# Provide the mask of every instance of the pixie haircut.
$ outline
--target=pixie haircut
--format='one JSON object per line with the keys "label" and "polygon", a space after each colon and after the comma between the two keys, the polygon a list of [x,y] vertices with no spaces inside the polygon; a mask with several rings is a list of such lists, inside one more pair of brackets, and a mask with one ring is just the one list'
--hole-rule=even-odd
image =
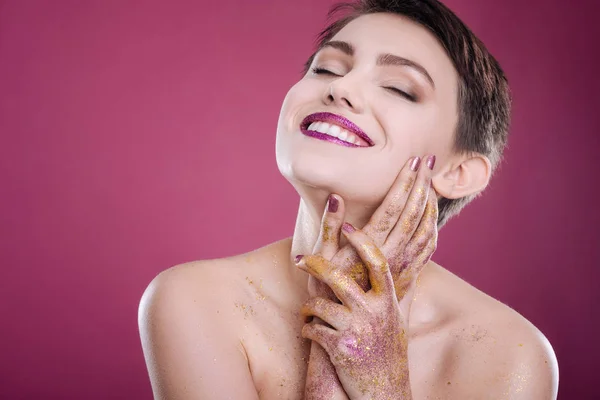
{"label": "pixie haircut", "polygon": [[[507,79],[498,62],[468,27],[448,8],[437,0],[360,0],[336,4],[328,13],[330,23],[317,37],[317,51],[351,21],[363,15],[377,13],[390,13],[403,16],[419,24],[431,32],[443,46],[458,74],[458,120],[454,135],[453,152],[461,154],[479,153],[488,157],[494,171],[500,162],[506,145],[510,121],[511,97]],[[456,199],[440,198],[438,224],[439,228],[451,217],[458,214],[463,207],[476,197],[476,194]],[[309,70],[316,52],[305,63],[305,72]]]}

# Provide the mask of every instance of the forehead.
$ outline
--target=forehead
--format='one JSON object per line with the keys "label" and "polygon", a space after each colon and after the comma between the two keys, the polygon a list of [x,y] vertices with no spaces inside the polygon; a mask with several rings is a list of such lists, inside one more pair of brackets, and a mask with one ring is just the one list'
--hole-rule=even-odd
{"label": "forehead", "polygon": [[451,61],[442,45],[430,31],[418,24],[403,16],[389,13],[376,13],[361,16],[350,22],[331,39],[351,43],[355,49],[355,57],[360,58],[375,58],[378,54],[389,53],[410,59],[424,66],[435,81],[450,81],[455,84],[457,77],[457,73]]}

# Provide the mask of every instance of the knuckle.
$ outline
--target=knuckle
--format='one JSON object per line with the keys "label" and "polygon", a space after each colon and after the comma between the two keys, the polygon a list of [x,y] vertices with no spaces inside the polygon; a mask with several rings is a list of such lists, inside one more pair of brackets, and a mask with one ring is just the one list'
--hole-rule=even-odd
{"label": "knuckle", "polygon": [[401,223],[402,231],[406,234],[410,233],[414,228],[416,226],[417,220],[417,215],[412,209],[403,219],[402,217]]}
{"label": "knuckle", "polygon": [[311,324],[305,324],[302,328],[301,333],[303,337],[308,338],[312,338],[313,335],[312,334],[313,331],[312,326]]}
{"label": "knuckle", "polygon": [[413,171],[409,169],[404,169],[401,174],[400,179],[403,185],[408,185],[412,186],[415,180],[415,175]]}
{"label": "knuckle", "polygon": [[305,309],[309,309],[314,308],[315,302],[315,297],[313,297],[304,302],[303,307]]}
{"label": "knuckle", "polygon": [[371,263],[373,266],[381,268],[385,267],[387,264],[387,259],[384,255],[380,249],[374,246],[370,249],[369,249],[367,253]]}
{"label": "knuckle", "polygon": [[359,260],[348,266],[344,269],[345,273],[353,280],[358,283],[363,282],[367,276],[367,271],[365,266],[363,262]]}
{"label": "knuckle", "polygon": [[333,232],[335,228],[335,227],[331,225],[326,222],[323,225],[321,233],[321,241],[325,243],[336,241],[337,237]]}
{"label": "knuckle", "polygon": [[315,272],[321,275],[325,274],[329,270],[329,266],[327,260],[322,256],[318,254],[313,254],[315,255],[310,255],[305,257],[305,262],[308,267]]}
{"label": "knuckle", "polygon": [[401,189],[404,194],[408,194],[413,186],[414,184],[414,178],[411,176],[404,180],[401,186]]}
{"label": "knuckle", "polygon": [[333,268],[330,270],[330,274],[333,280],[342,280],[346,278],[346,271],[336,267],[337,268]]}
{"label": "knuckle", "polygon": [[394,264],[394,266],[398,265],[401,261],[402,257],[402,248],[399,246],[393,246],[388,250],[384,251],[385,256],[388,261],[390,265],[390,269]]}
{"label": "knuckle", "polygon": [[385,243],[381,245],[380,249],[385,258],[389,260],[390,259],[394,258],[397,254],[397,247],[399,246],[394,245],[389,242],[385,242]]}
{"label": "knuckle", "polygon": [[403,271],[407,269],[411,266],[411,261],[409,258],[405,257],[405,259],[404,257],[400,263],[399,268],[400,266],[400,271]]}
{"label": "knuckle", "polygon": [[398,215],[402,211],[402,207],[395,201],[396,202],[393,202],[386,208],[384,213],[384,217],[389,219],[394,217]]}
{"label": "knuckle", "polygon": [[416,198],[419,204],[423,204],[426,203],[428,197],[427,194],[428,194],[427,183],[425,182],[420,182],[415,192],[416,196]]}
{"label": "knuckle", "polygon": [[359,352],[360,346],[359,340],[353,335],[345,335],[341,338],[335,344],[336,352],[341,355],[348,357],[352,357],[358,355],[357,353]]}
{"label": "knuckle", "polygon": [[309,307],[305,306],[302,306],[300,310],[300,315],[304,317],[306,317],[312,315],[312,313]]}
{"label": "knuckle", "polygon": [[324,218],[324,222],[327,223],[333,227],[335,227],[342,224],[342,217],[336,213],[327,213]]}
{"label": "knuckle", "polygon": [[427,246],[429,244],[429,240],[426,238],[422,237],[415,241],[415,247],[414,247],[416,252],[423,252],[423,251]]}
{"label": "knuckle", "polygon": [[314,310],[321,310],[325,308],[327,303],[327,302],[324,298],[320,297],[315,297],[317,298],[313,298],[311,306]]}

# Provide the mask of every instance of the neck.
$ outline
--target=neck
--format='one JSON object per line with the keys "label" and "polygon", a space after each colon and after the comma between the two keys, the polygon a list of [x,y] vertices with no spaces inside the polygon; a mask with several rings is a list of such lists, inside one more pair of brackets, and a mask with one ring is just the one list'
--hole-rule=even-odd
{"label": "neck", "polygon": [[[306,288],[308,278],[306,273],[296,268],[294,260],[297,255],[308,255],[312,254],[320,232],[321,222],[329,194],[322,190],[316,191],[312,193],[302,193],[299,206],[291,247],[290,257],[292,277],[300,286]],[[375,208],[366,205],[356,204],[345,202],[345,210],[344,221],[350,223],[357,228],[361,228],[366,224]],[[344,246],[346,242],[342,235],[340,242],[340,247]]]}

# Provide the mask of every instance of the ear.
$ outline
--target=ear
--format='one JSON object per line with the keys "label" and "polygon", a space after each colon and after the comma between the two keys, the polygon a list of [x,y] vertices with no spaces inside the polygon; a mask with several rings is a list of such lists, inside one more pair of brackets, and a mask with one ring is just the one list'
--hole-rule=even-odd
{"label": "ear", "polygon": [[485,189],[491,177],[491,162],[486,156],[476,153],[464,154],[452,159],[446,164],[433,176],[432,180],[433,186],[437,193],[446,198],[451,199],[456,199],[479,193]]}

